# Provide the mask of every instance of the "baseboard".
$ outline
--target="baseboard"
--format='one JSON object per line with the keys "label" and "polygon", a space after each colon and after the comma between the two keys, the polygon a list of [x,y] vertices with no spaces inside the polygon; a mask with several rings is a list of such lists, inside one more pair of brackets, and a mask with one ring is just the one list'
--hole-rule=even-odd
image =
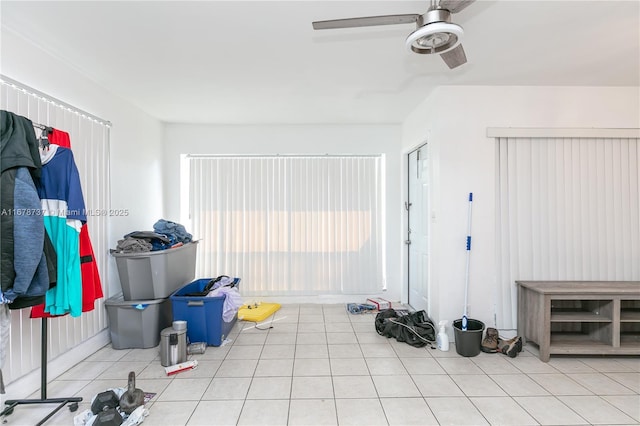
{"label": "baseboard", "polygon": [[505,339],[509,339],[517,336],[517,330],[515,329],[498,329],[499,334],[500,338]]}
{"label": "baseboard", "polygon": [[[248,304],[263,302],[274,303],[280,303],[281,305],[292,304],[335,304],[358,303],[366,303],[367,298],[378,297],[387,298],[382,294],[375,295],[369,294],[364,295],[328,295],[306,296],[249,296],[243,297],[243,301]],[[401,303],[397,301],[392,301],[394,306]]]}
{"label": "baseboard", "polygon": [[[50,360],[47,365],[47,382],[50,382],[109,343],[110,342],[109,329],[104,329],[97,334],[55,358]],[[36,392],[39,392],[41,384],[41,369],[39,368],[17,379],[6,386],[6,393],[2,399],[22,399],[27,398]],[[40,398],[39,394],[36,398]]]}

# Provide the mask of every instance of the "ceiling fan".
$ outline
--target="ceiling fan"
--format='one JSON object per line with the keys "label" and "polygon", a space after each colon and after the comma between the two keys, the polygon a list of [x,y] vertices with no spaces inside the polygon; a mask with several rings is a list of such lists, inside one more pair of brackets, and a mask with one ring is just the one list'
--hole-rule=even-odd
{"label": "ceiling fan", "polygon": [[464,32],[462,27],[451,22],[451,14],[459,12],[471,4],[476,0],[431,0],[431,5],[425,14],[405,14],[364,17],[319,21],[313,22],[313,28],[317,30],[400,24],[415,23],[418,28],[406,38],[406,46],[414,52],[422,54],[439,54],[451,70],[467,62],[464,50],[460,43]]}

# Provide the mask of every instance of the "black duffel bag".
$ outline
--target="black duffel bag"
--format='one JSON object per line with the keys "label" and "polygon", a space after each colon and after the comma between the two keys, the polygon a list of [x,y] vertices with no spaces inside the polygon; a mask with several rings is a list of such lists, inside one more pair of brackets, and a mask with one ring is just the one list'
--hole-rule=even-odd
{"label": "black duffel bag", "polygon": [[422,347],[428,344],[434,344],[436,337],[436,330],[432,320],[427,315],[425,311],[423,310],[401,315],[393,309],[388,309],[377,313],[375,320],[375,327],[378,334],[390,338],[394,338],[400,342],[405,342],[415,347]]}

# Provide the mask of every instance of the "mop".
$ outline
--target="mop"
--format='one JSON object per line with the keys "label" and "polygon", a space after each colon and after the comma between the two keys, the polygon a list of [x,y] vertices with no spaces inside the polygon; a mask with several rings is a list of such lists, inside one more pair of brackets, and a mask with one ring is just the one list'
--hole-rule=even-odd
{"label": "mop", "polygon": [[472,193],[469,193],[469,197],[468,222],[466,242],[466,249],[467,253],[466,258],[465,288],[464,299],[464,310],[462,318],[461,327],[461,331],[467,331],[468,323],[468,297],[469,275],[470,252],[471,250],[471,228],[472,206],[472,201],[473,197]]}

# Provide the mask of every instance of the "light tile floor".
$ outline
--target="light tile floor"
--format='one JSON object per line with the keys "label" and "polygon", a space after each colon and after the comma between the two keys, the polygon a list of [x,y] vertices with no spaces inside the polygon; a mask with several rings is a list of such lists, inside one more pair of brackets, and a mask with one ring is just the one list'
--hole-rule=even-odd
{"label": "light tile floor", "polygon": [[[88,407],[93,396],[107,388],[125,386],[128,371],[136,371],[138,388],[157,394],[148,404],[149,414],[143,425],[507,425],[640,424],[640,357],[553,357],[547,364],[538,360],[534,345],[525,345],[525,350],[513,359],[501,354],[484,354],[467,358],[457,354],[453,343],[448,353],[429,348],[415,348],[378,335],[373,324],[375,315],[349,315],[342,305],[286,305],[275,314],[272,329],[258,330],[251,323],[237,322],[227,346],[207,348],[205,354],[191,356],[200,363],[197,369],[167,377],[159,360],[159,348],[115,350],[107,346],[52,381],[48,388],[48,396],[82,396],[80,410],[74,414],[65,408],[54,415],[46,425],[72,425],[74,415]],[[33,425],[50,411],[50,406],[18,406],[4,421],[10,425]]]}

